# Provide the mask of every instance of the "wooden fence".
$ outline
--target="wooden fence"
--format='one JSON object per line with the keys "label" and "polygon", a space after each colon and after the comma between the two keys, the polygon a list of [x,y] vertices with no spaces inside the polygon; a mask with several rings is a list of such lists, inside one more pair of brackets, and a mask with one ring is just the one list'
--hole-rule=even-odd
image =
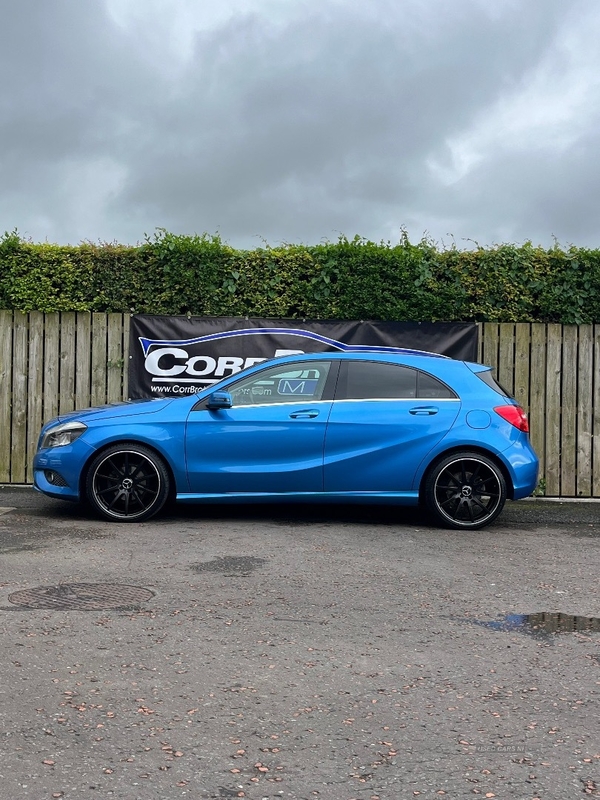
{"label": "wooden fence", "polygon": [[116,314],[67,312],[48,314],[33,312],[26,314],[0,310],[0,483],[32,483],[32,461],[41,424],[60,413],[121,400],[127,397],[127,368],[129,341],[129,315]]}
{"label": "wooden fence", "polygon": [[[59,413],[120,400],[127,397],[127,373],[130,315],[92,313],[26,314],[0,310],[0,483],[30,483],[32,479],[32,460],[41,424]],[[494,367],[500,383],[516,397],[529,413],[532,440],[541,461],[541,489],[547,496],[600,497],[600,325],[566,326],[556,324],[486,323],[480,326],[479,360]]]}
{"label": "wooden fence", "polygon": [[485,323],[481,326],[479,361],[493,366],[499,382],[519,400],[529,414],[532,442],[540,459],[540,489],[547,496],[582,497],[600,497],[600,325],[585,325]]}

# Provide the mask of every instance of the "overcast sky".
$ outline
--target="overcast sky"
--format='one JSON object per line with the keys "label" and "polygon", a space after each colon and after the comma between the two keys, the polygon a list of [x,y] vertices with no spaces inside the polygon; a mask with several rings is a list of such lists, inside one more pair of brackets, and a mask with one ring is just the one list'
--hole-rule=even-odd
{"label": "overcast sky", "polygon": [[253,248],[267,243],[335,241],[339,234],[397,241],[404,226],[413,242],[427,234],[440,244],[524,242],[600,247],[600,1],[591,0],[0,0],[0,232],[16,228],[27,239],[65,243],[102,240],[134,244],[160,227],[184,234],[217,232],[233,246]]}

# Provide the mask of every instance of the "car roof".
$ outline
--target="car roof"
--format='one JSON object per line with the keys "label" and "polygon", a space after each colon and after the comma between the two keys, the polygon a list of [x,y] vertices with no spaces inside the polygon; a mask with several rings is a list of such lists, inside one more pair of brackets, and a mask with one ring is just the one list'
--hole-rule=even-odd
{"label": "car roof", "polygon": [[309,352],[279,356],[261,364],[274,364],[284,360],[290,363],[300,362],[308,360],[327,360],[332,359],[345,361],[350,360],[361,360],[397,363],[413,366],[429,367],[434,363],[438,364],[445,363],[463,364],[464,362],[453,359],[443,355],[430,352],[405,349],[388,348],[376,349],[371,346],[364,350],[348,352]]}
{"label": "car roof", "polygon": [[464,361],[434,353],[413,350],[389,348],[378,350],[371,346],[368,350],[357,352],[328,352],[304,353],[280,356],[249,368],[253,371],[261,367],[274,366],[279,362],[285,360],[289,364],[311,360],[325,360],[330,359],[342,361],[360,360],[399,364],[432,373],[441,378],[454,376],[466,370],[471,374],[491,370],[489,366],[473,362]]}

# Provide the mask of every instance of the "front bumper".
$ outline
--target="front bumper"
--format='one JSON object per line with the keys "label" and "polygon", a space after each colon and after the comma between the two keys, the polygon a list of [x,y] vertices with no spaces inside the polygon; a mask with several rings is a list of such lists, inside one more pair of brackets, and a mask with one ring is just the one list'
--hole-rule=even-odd
{"label": "front bumper", "polygon": [[34,459],[34,488],[48,496],[55,498],[76,501],[80,500],[80,480],[83,468],[95,450],[80,439],[78,439],[70,445],[52,448],[46,448],[37,452]]}

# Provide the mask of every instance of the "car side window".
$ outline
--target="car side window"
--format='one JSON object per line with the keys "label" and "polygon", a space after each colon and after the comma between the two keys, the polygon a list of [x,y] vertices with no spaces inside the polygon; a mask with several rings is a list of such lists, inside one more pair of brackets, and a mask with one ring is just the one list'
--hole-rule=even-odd
{"label": "car side window", "polygon": [[228,387],[233,403],[233,407],[268,404],[317,401],[323,399],[331,366],[330,361],[314,361],[269,368],[244,379]]}
{"label": "car side window", "polygon": [[336,399],[394,399],[415,398],[417,394],[417,370],[400,365],[365,361],[352,361],[342,363]]}
{"label": "car side window", "polygon": [[425,399],[454,399],[458,396],[452,390],[438,379],[427,373],[419,371],[417,383],[417,397]]}
{"label": "car side window", "polygon": [[355,361],[342,363],[336,399],[409,399],[413,398],[434,399],[445,399],[456,398],[456,394],[446,385],[430,374],[408,367],[395,364],[364,361]]}

